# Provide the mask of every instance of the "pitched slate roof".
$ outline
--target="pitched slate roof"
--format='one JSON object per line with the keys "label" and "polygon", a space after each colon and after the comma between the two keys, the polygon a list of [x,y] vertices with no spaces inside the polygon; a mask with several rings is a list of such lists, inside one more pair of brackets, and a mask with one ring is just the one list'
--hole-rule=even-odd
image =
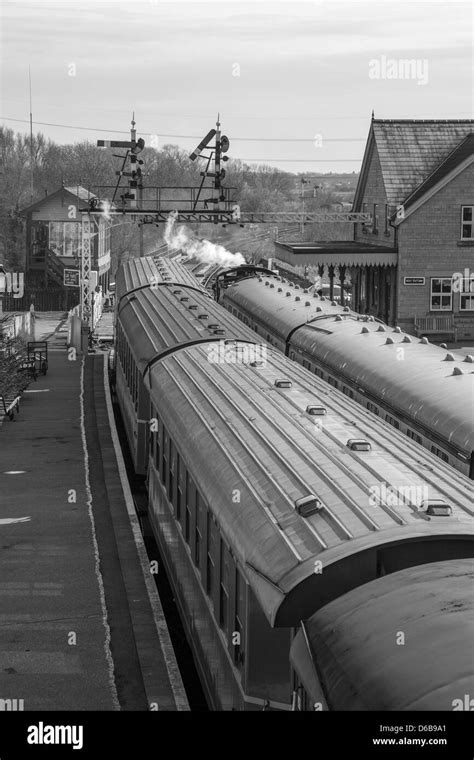
{"label": "pitched slate roof", "polygon": [[368,169],[375,149],[378,153],[388,202],[391,206],[402,203],[418,188],[474,129],[474,120],[383,120],[373,119],[371,125],[358,184],[354,201],[353,210],[357,211],[361,203]]}
{"label": "pitched slate roof", "polygon": [[68,186],[63,188],[73,195],[77,197],[82,200],[88,200],[91,198],[95,198],[96,196],[95,194],[83,187],[79,185],[75,186]]}
{"label": "pitched slate roof", "polygon": [[435,186],[446,176],[469,157],[474,157],[474,132],[471,132],[425,180],[404,202],[405,209],[410,206],[421,197],[429,190]]}
{"label": "pitched slate roof", "polygon": [[81,200],[85,201],[96,197],[94,193],[79,185],[74,186],[61,186],[59,189],[48,195],[43,197],[29,206],[22,209],[20,214],[25,215],[30,212],[41,206],[45,203],[65,192],[66,192]]}

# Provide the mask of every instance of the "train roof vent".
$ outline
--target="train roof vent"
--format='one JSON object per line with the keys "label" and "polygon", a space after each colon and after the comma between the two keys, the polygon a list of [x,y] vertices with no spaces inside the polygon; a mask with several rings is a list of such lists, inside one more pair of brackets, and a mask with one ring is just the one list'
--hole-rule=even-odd
{"label": "train roof vent", "polygon": [[420,341],[419,342],[420,344],[424,344],[425,345],[429,343],[427,337],[422,337]]}
{"label": "train roof vent", "polygon": [[307,518],[319,511],[323,506],[321,502],[315,495],[310,495],[305,497],[295,500],[295,509],[298,514],[302,517]]}
{"label": "train roof vent", "polygon": [[272,283],[270,283],[270,288],[274,288],[276,286]]}
{"label": "train roof vent", "polygon": [[[269,286],[269,281],[265,281],[265,286]],[[261,279],[260,281],[262,281]]]}
{"label": "train roof vent", "polygon": [[318,295],[316,291],[314,291],[313,294],[313,298],[318,298]]}
{"label": "train roof vent", "polygon": [[214,334],[219,335],[224,335],[225,333],[225,329],[215,329],[214,332]]}
{"label": "train roof vent", "polygon": [[464,373],[462,369],[458,367],[454,367],[453,372],[452,374],[456,376],[461,375],[465,374]]}
{"label": "train roof vent", "polygon": [[185,297],[181,297],[180,300],[181,302],[185,302],[189,301],[189,297],[187,296],[183,296]]}
{"label": "train roof vent", "polygon": [[336,321],[343,321],[342,318],[342,316],[340,315],[336,315],[335,320]]}
{"label": "train roof vent", "polygon": [[316,312],[322,312],[322,308],[321,307],[317,307],[316,310]]}
{"label": "train roof vent", "polygon": [[279,388],[291,388],[292,386],[292,381],[285,379],[278,379],[280,380],[275,380],[275,386]]}
{"label": "train roof vent", "polygon": [[182,290],[181,289],[177,289],[172,291],[174,295],[178,295],[182,293]]}
{"label": "train roof vent", "polygon": [[421,504],[420,509],[426,512],[427,515],[434,516],[439,516],[446,517],[452,515],[452,507],[447,503],[442,500],[438,499],[430,499],[424,500]]}
{"label": "train roof vent", "polygon": [[385,343],[386,345],[391,344],[395,343],[394,342],[393,338],[389,337],[388,336]]}
{"label": "train roof vent", "polygon": [[370,442],[364,439],[349,439],[346,445],[353,451],[371,451],[371,446]]}
{"label": "train roof vent", "polygon": [[350,310],[348,306],[344,306],[344,312],[349,312]]}
{"label": "train roof vent", "polygon": [[364,326],[363,326],[361,330],[361,333],[368,333],[370,332],[368,327]]}
{"label": "train roof vent", "polygon": [[380,324],[377,329],[378,332],[385,332],[385,328],[384,326]]}
{"label": "train roof vent", "polygon": [[306,295],[309,291],[306,287],[303,292],[304,292]]}
{"label": "train roof vent", "polygon": [[300,287],[297,283],[295,286],[295,289],[300,289]]}
{"label": "train roof vent", "polygon": [[299,301],[301,300],[300,296],[296,296],[295,299],[295,301]]}
{"label": "train roof vent", "polygon": [[265,361],[263,360],[257,360],[250,362],[250,366],[253,367],[260,367],[265,365]]}
{"label": "train roof vent", "polygon": [[442,348],[445,350],[447,350],[447,344],[445,343],[441,343],[440,346]]}
{"label": "train roof vent", "polygon": [[215,323],[209,324],[208,327],[210,329],[215,329],[219,328],[219,324]]}
{"label": "train roof vent", "polygon": [[322,416],[327,414],[327,411],[325,407],[316,405],[308,405],[306,408],[306,412],[308,415],[315,416]]}
{"label": "train roof vent", "polygon": [[283,291],[283,290],[280,286],[278,289],[279,294],[280,293],[284,292]]}
{"label": "train roof vent", "polygon": [[444,361],[455,361],[455,358],[453,354],[451,353],[447,353],[444,359]]}
{"label": "train roof vent", "polygon": [[464,359],[463,361],[466,362],[472,363],[474,362],[474,358],[473,355],[469,354],[467,354]]}
{"label": "train roof vent", "polygon": [[259,282],[262,282],[263,280],[262,276],[261,278],[260,276],[258,279]]}
{"label": "train roof vent", "polygon": [[290,287],[294,287],[294,282],[290,281],[289,280],[289,285]]}
{"label": "train roof vent", "polygon": [[405,335],[402,341],[404,343],[411,343],[412,341],[411,337],[407,335]]}
{"label": "train roof vent", "polygon": [[292,296],[291,295],[291,294],[288,290],[286,293],[286,297]]}
{"label": "train roof vent", "polygon": [[198,307],[198,305],[196,304],[191,304],[189,307],[190,310],[196,310]]}
{"label": "train roof vent", "polygon": [[331,305],[336,306],[337,306],[337,302],[333,300],[331,301]]}
{"label": "train roof vent", "polygon": [[198,319],[204,320],[209,318],[208,314],[203,313],[198,315]]}
{"label": "train roof vent", "polygon": [[393,332],[397,333],[401,333],[402,331],[400,327],[398,326],[394,328]]}
{"label": "train roof vent", "polygon": [[305,304],[306,307],[312,306],[311,305],[310,301],[306,301]]}

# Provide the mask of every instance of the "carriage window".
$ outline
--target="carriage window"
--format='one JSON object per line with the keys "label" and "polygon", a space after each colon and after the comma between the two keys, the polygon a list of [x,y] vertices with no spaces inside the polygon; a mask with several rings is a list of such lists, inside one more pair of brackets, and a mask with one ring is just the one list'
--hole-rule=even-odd
{"label": "carriage window", "polygon": [[170,503],[174,503],[174,476],[175,472],[174,469],[175,465],[174,460],[175,449],[172,441],[170,437],[169,442],[169,484],[168,495]]}
{"label": "carriage window", "polygon": [[431,446],[431,452],[433,453],[444,461],[449,463],[449,456],[442,450],[434,446]]}
{"label": "carriage window", "polygon": [[228,628],[228,614],[229,592],[229,579],[230,575],[229,571],[230,559],[228,551],[224,543],[221,538],[220,547],[220,573],[221,577],[220,588],[220,598],[219,623],[222,629],[227,632]]}
{"label": "carriage window", "polygon": [[160,429],[159,418],[155,413],[155,418],[157,422],[155,428],[156,426],[156,432],[154,433],[155,445],[155,467],[159,473],[160,459]]}
{"label": "carriage window", "polygon": [[194,485],[191,479],[187,473],[186,476],[186,496],[185,519],[185,524],[184,529],[185,539],[189,546],[190,533],[191,525],[191,519],[192,501],[194,497]]}
{"label": "carriage window", "polygon": [[162,458],[161,479],[162,483],[166,488],[166,481],[168,469],[167,457],[168,449],[168,436],[164,426],[163,425],[162,442]]}
{"label": "carriage window", "polygon": [[179,521],[181,518],[181,509],[183,494],[183,484],[182,482],[184,473],[183,470],[181,460],[179,453],[177,453],[176,473],[177,479],[177,490],[176,513],[176,519]]}
{"label": "carriage window", "polygon": [[241,666],[243,663],[243,657],[245,649],[244,635],[245,607],[245,582],[238,570],[236,568],[235,579],[235,609],[234,632],[238,634],[237,640],[234,644],[234,661],[236,665]]}
{"label": "carriage window", "polygon": [[413,431],[409,429],[407,429],[406,433],[408,437],[420,444],[422,444],[422,438]]}
{"label": "carriage window", "polygon": [[201,564],[201,556],[202,538],[201,527],[203,523],[204,514],[203,503],[201,498],[198,492],[196,494],[196,519],[195,542],[195,564],[199,569]]}
{"label": "carriage window", "polygon": [[214,560],[216,547],[217,535],[216,536],[217,531],[212,519],[211,513],[208,510],[207,515],[207,557],[206,580],[206,592],[211,598],[213,597],[215,578],[215,564]]}
{"label": "carriage window", "polygon": [[400,429],[400,425],[398,421],[398,420],[389,415],[386,415],[385,418],[386,421],[397,429]]}
{"label": "carriage window", "polygon": [[379,409],[376,404],[375,404],[371,402],[367,402],[367,409],[378,416],[380,415],[380,413]]}

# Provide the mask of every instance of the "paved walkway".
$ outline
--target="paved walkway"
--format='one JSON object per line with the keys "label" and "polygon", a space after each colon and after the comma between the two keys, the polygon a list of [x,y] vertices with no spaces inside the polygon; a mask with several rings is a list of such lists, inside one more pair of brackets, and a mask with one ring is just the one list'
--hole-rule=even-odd
{"label": "paved walkway", "polygon": [[[146,710],[156,704],[160,710],[186,709],[187,705],[159,601],[130,505],[131,497],[122,489],[123,461],[117,459],[109,421],[111,410],[104,384],[104,354],[93,355],[69,362],[65,350],[50,351],[48,374],[31,383],[22,400],[20,414],[0,427],[0,709],[10,709],[8,700],[23,700],[21,710]],[[50,317],[38,321],[47,331],[59,319]]]}

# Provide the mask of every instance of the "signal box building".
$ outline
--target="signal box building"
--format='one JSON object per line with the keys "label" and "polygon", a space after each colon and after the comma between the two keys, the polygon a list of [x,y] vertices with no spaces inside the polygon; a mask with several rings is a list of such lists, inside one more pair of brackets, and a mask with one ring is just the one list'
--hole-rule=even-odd
{"label": "signal box building", "polygon": [[[79,288],[74,288],[73,284],[77,279],[77,271],[81,270],[82,224],[81,208],[86,208],[90,199],[96,197],[82,186],[68,187],[63,186],[56,191],[23,210],[22,214],[26,219],[26,262],[27,284],[29,288],[53,288],[75,290],[75,303],[79,302]],[[90,216],[94,229],[91,245],[91,287],[102,286],[102,293],[108,290],[110,271],[110,225],[104,217]]]}
{"label": "signal box building", "polygon": [[344,242],[293,244],[275,242],[277,258],[313,275],[318,274],[334,283],[336,271],[342,286],[348,276],[352,285],[352,307],[416,334],[429,336],[433,340],[453,339],[465,343],[474,340],[474,120],[452,121],[372,120],[352,210],[372,214],[371,224],[354,224],[353,239]]}

